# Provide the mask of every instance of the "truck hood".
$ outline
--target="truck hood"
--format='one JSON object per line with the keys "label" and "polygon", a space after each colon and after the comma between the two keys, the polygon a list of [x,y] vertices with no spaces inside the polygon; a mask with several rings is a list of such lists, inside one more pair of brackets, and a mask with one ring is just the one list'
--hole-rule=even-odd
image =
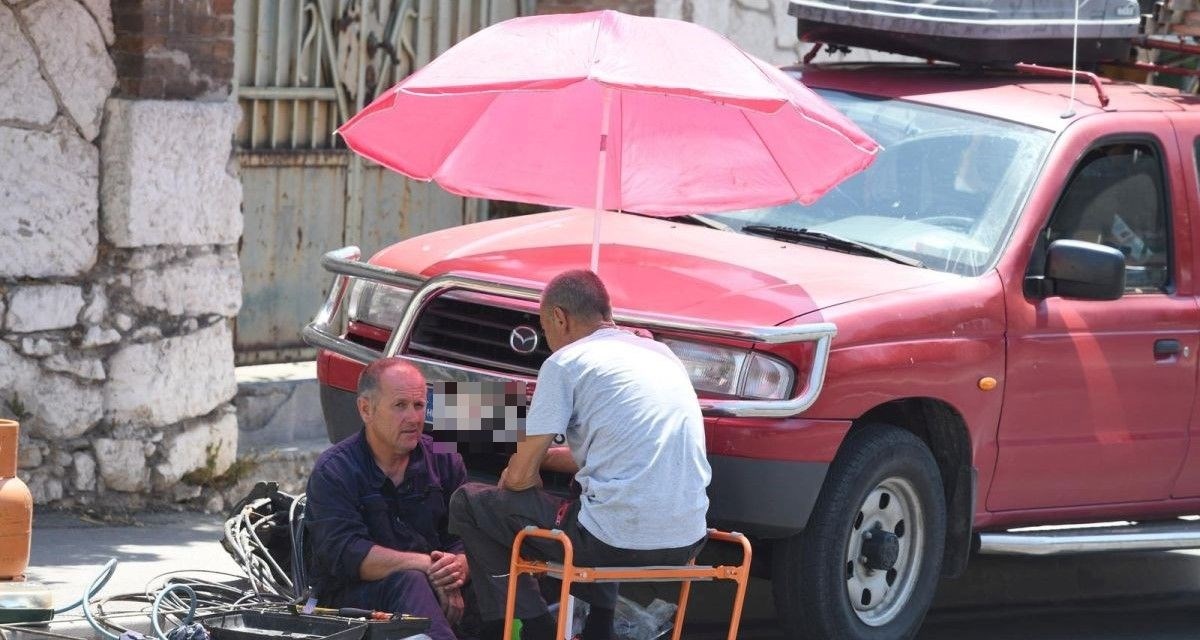
{"label": "truck hood", "polygon": [[[890,261],[793,244],[675,221],[606,211],[602,213],[599,273],[608,287],[614,308],[670,314],[738,324],[775,325],[831,306],[882,294],[961,278],[951,274],[897,264]],[[450,272],[471,272],[546,282],[562,271],[589,266],[594,213],[576,209],[478,223],[426,234],[396,244],[376,254],[370,263],[432,277]]]}

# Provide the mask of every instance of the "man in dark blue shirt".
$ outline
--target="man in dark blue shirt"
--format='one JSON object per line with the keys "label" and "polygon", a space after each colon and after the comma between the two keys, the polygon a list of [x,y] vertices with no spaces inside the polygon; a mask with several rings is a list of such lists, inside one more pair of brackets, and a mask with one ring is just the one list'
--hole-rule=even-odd
{"label": "man in dark blue shirt", "polygon": [[464,606],[461,588],[470,575],[462,543],[447,531],[448,499],[467,477],[460,454],[435,452],[431,439],[423,435],[427,384],[418,369],[400,358],[388,358],[375,361],[364,370],[359,381],[357,405],[366,428],[333,446],[320,456],[308,481],[306,520],[314,551],[314,586],[321,604],[407,613],[431,618],[430,636],[435,640],[456,640],[452,628],[461,618]]}

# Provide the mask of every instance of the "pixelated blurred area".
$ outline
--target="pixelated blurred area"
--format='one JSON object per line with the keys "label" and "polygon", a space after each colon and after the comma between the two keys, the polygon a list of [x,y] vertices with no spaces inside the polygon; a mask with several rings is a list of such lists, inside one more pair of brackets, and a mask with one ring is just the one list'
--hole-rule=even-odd
{"label": "pixelated blurred area", "polygon": [[460,453],[513,453],[525,434],[525,422],[528,404],[527,385],[519,382],[470,382],[440,381],[432,384],[432,413],[431,434],[435,441],[457,443]]}

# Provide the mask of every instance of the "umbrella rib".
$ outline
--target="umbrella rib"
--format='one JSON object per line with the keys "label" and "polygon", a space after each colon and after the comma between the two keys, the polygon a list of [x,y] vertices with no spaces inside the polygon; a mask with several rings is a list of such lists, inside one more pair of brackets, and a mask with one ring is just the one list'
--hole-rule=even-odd
{"label": "umbrella rib", "polygon": [[[808,114],[807,111],[789,100],[788,104],[798,112],[800,116],[811,123],[827,130],[845,140],[857,149],[873,158],[882,149],[882,145],[872,139],[871,140],[875,145],[874,149],[868,149],[853,140],[842,131]],[[870,164],[869,160],[866,164]]]}
{"label": "umbrella rib", "polygon": [[593,42],[593,47],[588,61],[587,74],[586,80],[592,80],[593,65],[597,62],[597,57],[602,30],[602,21],[605,17],[606,11],[601,11],[600,14],[594,24],[596,28],[595,38]]}
{"label": "umbrella rib", "polygon": [[616,160],[610,163],[609,171],[615,178],[617,185],[617,204],[615,208],[619,211],[624,210],[626,202],[623,186],[623,158],[624,134],[624,91],[616,91],[617,99],[617,114],[616,127],[620,137],[621,145],[615,145],[614,128],[610,117],[610,129],[607,142],[611,159]]}
{"label": "umbrella rib", "polygon": [[779,162],[771,148],[749,118],[745,110],[740,109],[738,110],[749,127],[755,134],[773,162],[786,183],[793,192],[794,200],[799,200],[801,196],[798,192],[790,177]]}
{"label": "umbrella rib", "polygon": [[437,180],[438,184],[443,184],[436,178],[441,174],[442,170],[452,157],[456,155],[464,140],[470,135],[483,119],[483,115],[489,110],[494,102],[502,94],[498,93],[494,93],[488,101],[485,108],[480,110],[479,115],[463,133],[447,155],[442,160],[435,171],[431,173],[431,180]]}

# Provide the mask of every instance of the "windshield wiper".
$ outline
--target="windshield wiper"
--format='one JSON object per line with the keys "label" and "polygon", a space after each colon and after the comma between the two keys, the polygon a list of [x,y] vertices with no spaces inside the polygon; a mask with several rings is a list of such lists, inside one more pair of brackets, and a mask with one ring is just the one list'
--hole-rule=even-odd
{"label": "windshield wiper", "polygon": [[818,231],[801,228],[768,225],[752,224],[741,228],[742,232],[800,244],[815,246],[862,255],[882,258],[912,267],[927,268],[921,261],[869,244]]}

